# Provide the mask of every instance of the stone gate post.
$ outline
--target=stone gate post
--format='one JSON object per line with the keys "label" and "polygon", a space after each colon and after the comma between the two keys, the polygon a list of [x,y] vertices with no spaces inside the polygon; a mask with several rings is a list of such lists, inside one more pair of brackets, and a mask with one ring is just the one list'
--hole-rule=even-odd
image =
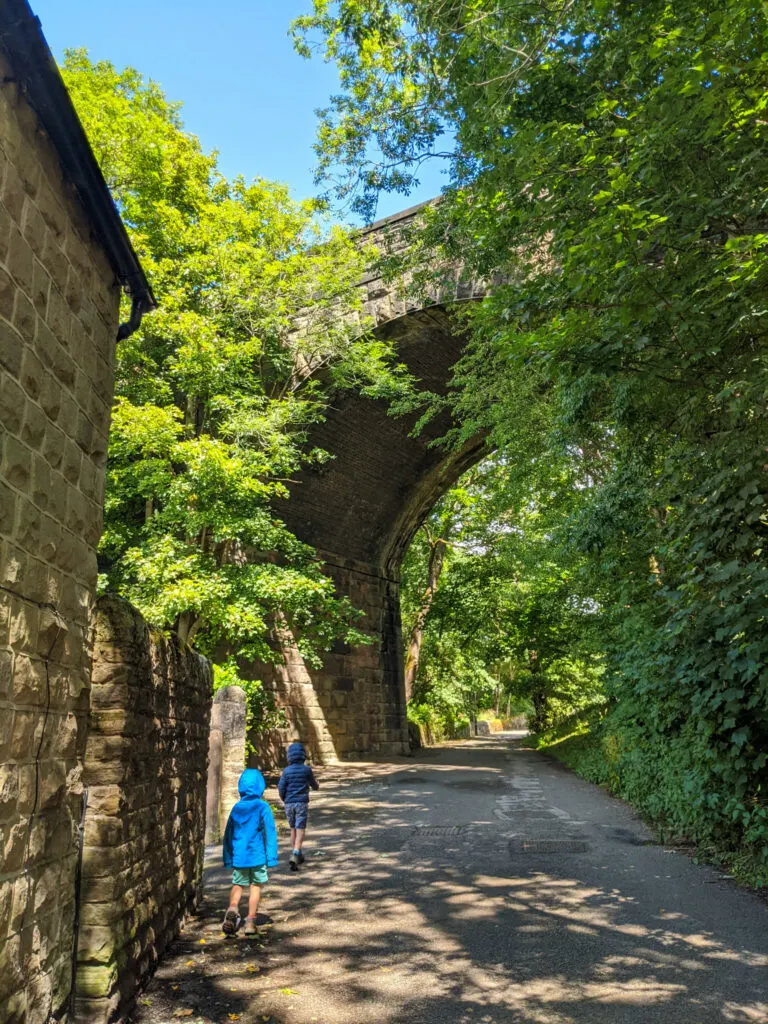
{"label": "stone gate post", "polygon": [[218,690],[214,697],[211,719],[205,841],[208,845],[220,843],[229,813],[239,798],[238,781],[245,765],[247,707],[245,690],[237,686],[228,686]]}

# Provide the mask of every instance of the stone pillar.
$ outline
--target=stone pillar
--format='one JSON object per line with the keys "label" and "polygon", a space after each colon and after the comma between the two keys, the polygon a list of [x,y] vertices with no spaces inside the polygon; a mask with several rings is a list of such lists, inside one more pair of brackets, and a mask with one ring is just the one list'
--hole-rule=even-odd
{"label": "stone pillar", "polygon": [[365,613],[360,628],[371,637],[371,643],[354,648],[339,642],[325,658],[320,669],[307,666],[288,633],[282,637],[283,664],[277,667],[253,666],[253,673],[275,692],[276,701],[287,714],[288,728],[275,733],[253,737],[258,767],[270,767],[280,763],[286,745],[296,738],[304,743],[313,761],[326,765],[341,758],[354,759],[371,755],[400,755],[409,751],[404,680],[398,582],[376,566],[351,560],[344,560],[325,554],[328,574],[332,576],[340,594],[349,597],[354,606]]}
{"label": "stone pillar", "polygon": [[217,844],[221,842],[230,811],[239,798],[238,782],[245,765],[246,745],[246,722],[247,712],[245,691],[239,686],[228,686],[218,690],[214,697],[211,718],[205,840],[206,844]]}
{"label": "stone pillar", "polygon": [[322,668],[311,673],[319,704],[339,758],[362,758],[371,753],[379,755],[400,755],[409,751],[404,683],[399,581],[390,577],[380,567],[327,555],[327,566],[340,594],[348,596],[353,605],[365,613],[360,627],[371,636],[372,644],[353,648],[340,643],[324,660]]}

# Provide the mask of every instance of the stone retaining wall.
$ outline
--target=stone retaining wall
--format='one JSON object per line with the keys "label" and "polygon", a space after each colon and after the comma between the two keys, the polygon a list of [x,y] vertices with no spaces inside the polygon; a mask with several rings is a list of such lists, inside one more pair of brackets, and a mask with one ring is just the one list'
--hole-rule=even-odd
{"label": "stone retaining wall", "polygon": [[104,471],[112,391],[114,344],[118,322],[119,287],[100,244],[93,240],[84,211],[64,176],[56,153],[14,81],[12,70],[0,59],[0,482],[0,1020],[5,1024],[43,1024],[66,1008],[71,979],[77,827],[81,809],[80,761],[85,746],[90,660],[87,630],[97,571],[95,549],[101,532]]}
{"label": "stone retaining wall", "polygon": [[212,681],[208,662],[176,641],[150,631],[136,610],[117,598],[101,598],[96,607],[90,724],[83,777],[88,793],[81,899],[76,1008],[77,1024],[122,1019],[130,1009],[139,985],[152,972],[158,957],[183,926],[184,916],[193,909],[200,892],[204,850],[206,774]]}

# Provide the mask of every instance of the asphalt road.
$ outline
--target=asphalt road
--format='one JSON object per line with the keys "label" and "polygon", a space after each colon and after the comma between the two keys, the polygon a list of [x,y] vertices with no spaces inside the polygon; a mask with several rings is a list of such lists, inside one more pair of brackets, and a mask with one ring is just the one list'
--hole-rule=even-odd
{"label": "asphalt road", "polygon": [[266,891],[263,909],[272,918],[259,941],[222,939],[218,928],[229,882],[215,850],[210,852],[204,911],[172,949],[140,1003],[134,1020],[143,1024],[170,1024],[181,1018],[211,1024],[475,1024],[663,1024],[768,1023],[768,906],[711,869],[657,845],[628,808],[526,746],[524,738],[510,735],[456,744],[393,763],[345,766],[323,772],[320,799],[313,799],[306,865],[297,875],[286,870],[287,847]]}

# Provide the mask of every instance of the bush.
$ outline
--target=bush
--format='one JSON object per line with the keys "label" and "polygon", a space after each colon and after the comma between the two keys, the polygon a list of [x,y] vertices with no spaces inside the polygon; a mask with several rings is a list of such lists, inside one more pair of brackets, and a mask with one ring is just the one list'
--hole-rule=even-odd
{"label": "bush", "polygon": [[460,736],[461,732],[469,727],[469,721],[464,715],[454,713],[450,708],[436,708],[426,704],[411,704],[408,708],[408,720],[418,727],[422,742],[426,745],[431,745]]}

